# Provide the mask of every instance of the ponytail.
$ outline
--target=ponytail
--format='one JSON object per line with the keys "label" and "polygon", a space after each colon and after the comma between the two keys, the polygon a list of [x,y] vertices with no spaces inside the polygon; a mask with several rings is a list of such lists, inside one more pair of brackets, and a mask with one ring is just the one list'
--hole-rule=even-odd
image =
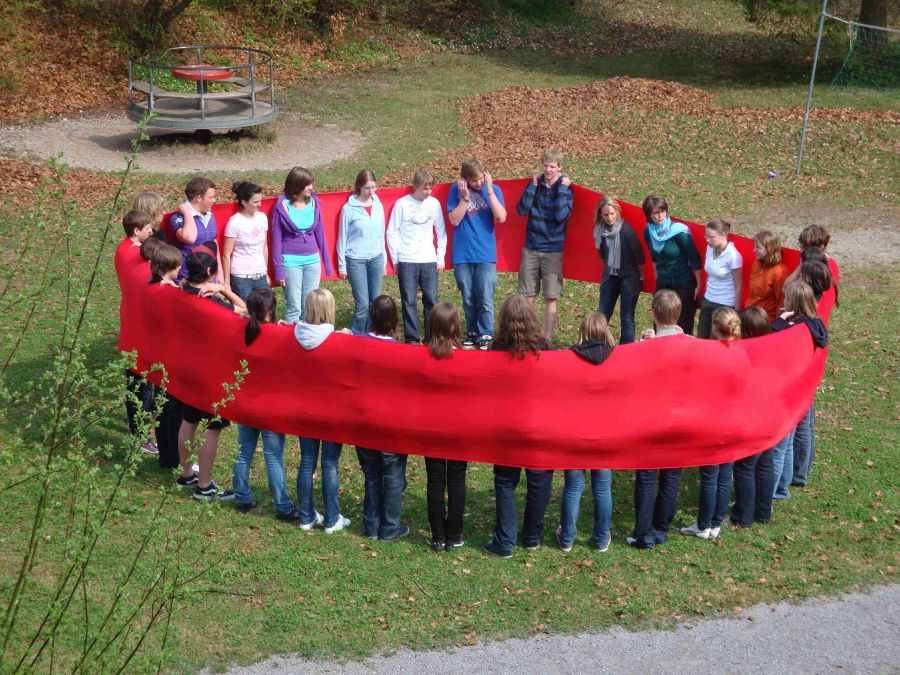
{"label": "ponytail", "polygon": [[261,331],[261,324],[257,317],[251,314],[245,328],[245,344],[249,346],[257,338]]}
{"label": "ponytail", "polygon": [[245,327],[245,345],[251,345],[259,335],[261,331],[261,325],[270,321],[270,317],[274,317],[276,305],[276,299],[274,294],[269,289],[255,290],[248,297],[246,301],[246,306],[249,317],[248,321]]}

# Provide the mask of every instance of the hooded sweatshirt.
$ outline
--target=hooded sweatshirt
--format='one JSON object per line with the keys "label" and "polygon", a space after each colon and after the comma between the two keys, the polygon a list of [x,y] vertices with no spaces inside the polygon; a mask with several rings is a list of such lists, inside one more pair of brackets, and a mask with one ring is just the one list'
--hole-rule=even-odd
{"label": "hooded sweatshirt", "polygon": [[299,256],[319,254],[325,266],[326,275],[333,276],[333,270],[328,252],[323,227],[321,202],[313,192],[311,199],[315,209],[313,226],[308,230],[301,232],[288,213],[285,202],[291,199],[283,194],[277,199],[271,213],[272,247],[272,261],[276,281],[284,281],[283,255],[295,255]]}
{"label": "hooded sweatshirt", "polygon": [[819,318],[812,318],[804,316],[795,317],[791,316],[787,320],[780,318],[775,321],[771,328],[772,332],[781,331],[796,325],[804,324],[808,328],[815,346],[821,348],[827,347],[828,341],[828,331],[823,321]]}
{"label": "hooded sweatshirt", "polygon": [[372,195],[371,216],[360,203],[355,195],[351,195],[346,204],[342,207],[337,244],[338,266],[339,273],[347,273],[346,257],[358,260],[369,260],[385,253],[385,216],[383,207],[377,195]]}
{"label": "hooded sweatshirt", "polygon": [[608,345],[607,341],[600,339],[596,339],[573,345],[570,349],[578,356],[592,364],[598,365],[604,362],[612,353],[614,348]]}
{"label": "hooded sweatshirt", "polygon": [[328,336],[334,332],[334,326],[328,323],[318,324],[311,324],[301,321],[294,326],[294,333],[295,337],[299,343],[304,349],[309,350],[315,349],[323,343]]}

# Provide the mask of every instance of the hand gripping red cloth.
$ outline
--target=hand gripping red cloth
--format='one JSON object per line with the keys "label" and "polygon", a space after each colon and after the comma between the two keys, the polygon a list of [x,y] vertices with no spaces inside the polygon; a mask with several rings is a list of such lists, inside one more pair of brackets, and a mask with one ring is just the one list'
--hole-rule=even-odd
{"label": "hand gripping red cloth", "polygon": [[[807,328],[800,326],[766,337],[730,342],[675,337],[619,346],[605,363],[594,367],[565,349],[514,361],[507,352],[456,351],[452,358],[436,361],[425,348],[336,334],[312,352],[299,347],[289,326],[265,325],[259,338],[248,348],[243,340],[245,320],[221,307],[168,286],[146,283],[150,271],[127,239],[116,251],[116,268],[122,292],[119,350],[137,352],[139,371],[163,363],[174,396],[204,410],[223,397],[222,384],[232,382],[244,359],[250,369],[233,401],[220,411],[223,416],[249,426],[389,451],[541,469],[589,468],[648,469],[727,463],[775,445],[807,411],[824,372],[827,350],[815,349]],[[575,194],[564,254],[564,275],[569,279],[597,282],[602,266],[593,243],[593,214],[600,194],[573,184]],[[497,226],[498,270],[517,270],[526,222],[513,208],[527,180],[498,181],[506,198],[508,221]],[[319,194],[332,261],[340,210],[350,193]],[[730,237],[744,258],[745,290],[753,256],[752,239]],[[623,203],[623,216],[641,233],[646,222],[639,207]],[[379,190],[386,213],[409,188]],[[214,207],[220,234],[236,205],[225,204]],[[703,226],[687,222],[700,253],[705,250]],[[832,290],[820,302],[819,311],[827,322],[835,298]],[[651,292],[655,284],[648,255],[644,291]],[[796,268],[800,253],[785,248],[785,263]],[[433,194],[445,204],[449,183],[436,186]],[[270,211],[274,199],[263,204]]]}

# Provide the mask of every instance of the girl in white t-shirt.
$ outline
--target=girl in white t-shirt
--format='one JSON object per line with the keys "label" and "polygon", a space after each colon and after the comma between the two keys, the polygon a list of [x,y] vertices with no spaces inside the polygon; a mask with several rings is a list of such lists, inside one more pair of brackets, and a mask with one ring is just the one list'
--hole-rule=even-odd
{"label": "girl in white t-shirt", "polygon": [[712,330],[712,315],[719,307],[730,307],[740,311],[743,286],[743,278],[742,274],[743,260],[741,255],[728,239],[731,225],[722,219],[715,219],[707,223],[705,237],[708,244],[706,254],[704,269],[707,275],[706,289],[701,304],[697,337],[709,340]]}
{"label": "girl in white t-shirt", "polygon": [[222,260],[225,285],[245,301],[253,291],[269,289],[270,283],[267,275],[269,258],[267,241],[268,219],[260,209],[262,198],[262,188],[254,183],[246,181],[234,183],[232,188],[241,209],[228,220],[224,232],[224,247]]}

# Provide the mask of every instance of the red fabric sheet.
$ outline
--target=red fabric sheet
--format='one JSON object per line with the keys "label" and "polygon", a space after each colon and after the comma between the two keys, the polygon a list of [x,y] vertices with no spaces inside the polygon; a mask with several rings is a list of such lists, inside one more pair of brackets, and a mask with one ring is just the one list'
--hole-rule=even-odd
{"label": "red fabric sheet", "polygon": [[[773,446],[806,412],[824,372],[827,350],[815,350],[807,329],[802,326],[762,338],[727,343],[678,337],[620,346],[604,364],[594,367],[564,349],[519,361],[502,352],[457,351],[449,360],[435,361],[424,348],[336,334],[310,353],[299,346],[290,327],[266,326],[250,348],[243,343],[244,320],[220,307],[170,287],[147,284],[148,266],[126,239],[115,254],[122,295],[119,349],[137,351],[139,369],[164,363],[174,395],[193,406],[207,409],[223,395],[222,383],[231,382],[243,359],[250,369],[235,399],[221,413],[230,419],[257,427],[397,452],[537,468],[667,468],[728,462]],[[599,194],[576,185],[564,257],[566,278],[597,282],[602,267],[593,244],[593,213]],[[503,189],[509,218],[497,227],[498,270],[517,271],[526,223],[514,210],[526,180],[497,181]],[[328,244],[333,256],[339,212],[349,193],[320,194]],[[409,189],[379,190],[386,214]],[[623,203],[624,216],[641,232],[645,223],[639,207]],[[745,278],[753,258],[751,239],[731,237],[745,258]],[[220,233],[236,205],[224,204],[215,207]],[[701,254],[705,249],[703,226],[688,223]],[[825,294],[819,308],[826,321],[833,303],[833,293]],[[798,251],[784,250],[788,267],[797,266]],[[652,269],[648,258],[645,291],[653,290]],[[435,187],[434,195],[444,203],[449,185]],[[194,356],[199,352],[209,355],[200,362]]]}

